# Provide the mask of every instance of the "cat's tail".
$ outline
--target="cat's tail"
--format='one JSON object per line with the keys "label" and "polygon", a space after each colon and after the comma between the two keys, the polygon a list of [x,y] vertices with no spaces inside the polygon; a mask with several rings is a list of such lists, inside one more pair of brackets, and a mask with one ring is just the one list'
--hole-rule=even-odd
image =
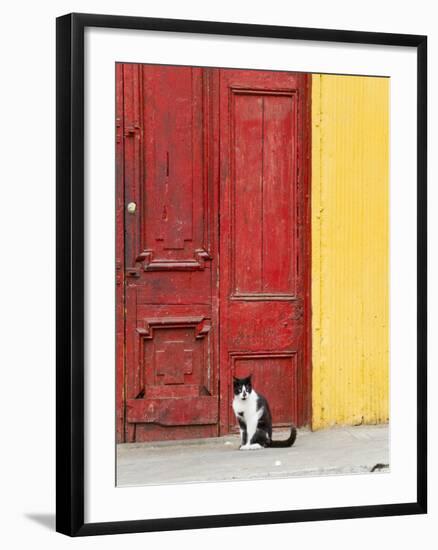
{"label": "cat's tail", "polygon": [[296,427],[292,424],[291,432],[289,438],[285,440],[275,441],[271,440],[269,447],[280,448],[291,447],[294,443],[296,439],[297,435],[297,431]]}

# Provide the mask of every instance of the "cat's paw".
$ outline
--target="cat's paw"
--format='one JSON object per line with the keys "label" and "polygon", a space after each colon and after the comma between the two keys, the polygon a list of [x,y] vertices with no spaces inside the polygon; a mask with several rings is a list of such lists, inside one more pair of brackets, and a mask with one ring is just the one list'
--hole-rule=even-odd
{"label": "cat's paw", "polygon": [[239,449],[240,450],[248,451],[249,450],[256,450],[264,448],[259,444],[257,443],[253,444],[249,444],[241,445]]}

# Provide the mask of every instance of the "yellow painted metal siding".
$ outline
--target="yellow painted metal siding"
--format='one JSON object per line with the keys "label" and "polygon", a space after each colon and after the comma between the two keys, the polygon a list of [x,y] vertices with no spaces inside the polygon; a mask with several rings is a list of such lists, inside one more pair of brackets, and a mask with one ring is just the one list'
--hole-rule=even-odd
{"label": "yellow painted metal siding", "polygon": [[314,429],[332,425],[387,422],[389,413],[388,393],[389,385],[389,247],[388,223],[389,207],[389,79],[324,75],[313,75],[312,80],[312,363],[312,400]]}

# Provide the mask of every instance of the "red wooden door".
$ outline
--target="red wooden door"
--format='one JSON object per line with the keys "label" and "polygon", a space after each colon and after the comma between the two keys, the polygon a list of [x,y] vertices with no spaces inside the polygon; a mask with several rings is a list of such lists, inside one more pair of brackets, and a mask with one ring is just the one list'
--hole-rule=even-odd
{"label": "red wooden door", "polygon": [[213,118],[209,90],[214,74],[195,68],[122,64],[118,68],[123,85],[123,104],[119,106],[120,132],[123,136],[124,237],[125,289],[125,350],[124,399],[125,433],[118,438],[129,442],[214,436],[218,434],[218,415],[217,306],[216,282],[217,278],[217,207],[213,175],[214,167]]}
{"label": "red wooden door", "polygon": [[300,425],[309,422],[309,347],[307,326],[310,318],[308,295],[308,110],[307,75],[282,73],[121,64],[117,65],[117,373],[118,441],[140,441],[205,437],[228,433],[236,424],[230,410],[231,376],[253,373],[255,387],[271,401],[275,425],[284,425],[294,421]]}
{"label": "red wooden door", "polygon": [[286,426],[293,422],[301,426],[309,421],[309,362],[308,349],[309,321],[308,174],[309,144],[308,135],[307,75],[276,72],[225,70],[220,75],[220,165],[221,178],[220,227],[220,299],[221,431],[227,431],[236,425],[230,406],[232,395],[232,376],[243,377],[252,374],[254,388],[267,398],[271,406],[274,426]]}

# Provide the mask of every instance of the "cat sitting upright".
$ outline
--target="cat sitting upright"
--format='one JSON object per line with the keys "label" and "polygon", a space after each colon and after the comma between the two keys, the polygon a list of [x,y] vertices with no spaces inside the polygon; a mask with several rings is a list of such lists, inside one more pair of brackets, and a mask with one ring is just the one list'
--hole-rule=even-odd
{"label": "cat sitting upright", "polygon": [[286,440],[276,441],[272,441],[272,418],[270,409],[266,398],[254,391],[252,387],[251,376],[241,379],[233,377],[234,395],[232,406],[240,428],[241,445],[239,450],[250,450],[259,449],[265,447],[291,447],[295,441],[297,434],[296,426],[292,425],[290,437]]}

